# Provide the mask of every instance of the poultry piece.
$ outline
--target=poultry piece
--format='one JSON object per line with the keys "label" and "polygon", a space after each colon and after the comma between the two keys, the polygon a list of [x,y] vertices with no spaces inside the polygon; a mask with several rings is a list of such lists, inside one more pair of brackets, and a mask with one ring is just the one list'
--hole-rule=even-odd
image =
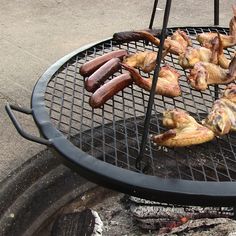
{"label": "poultry piece", "polygon": [[[198,35],[196,39],[197,39],[202,47],[205,47],[211,49],[212,45],[212,41],[217,35],[218,34],[214,32],[210,32],[208,33],[203,33]],[[222,41],[223,48],[226,48],[234,46],[236,43],[236,35],[226,35],[220,34]]]}
{"label": "poultry piece", "polygon": [[[191,40],[184,31],[178,30],[174,32],[172,36],[169,36],[165,39],[164,44],[164,49],[168,50],[168,52],[169,52],[176,55],[180,55],[180,54],[185,52],[185,51],[188,46],[192,46],[192,44]],[[160,44],[160,40],[149,33],[145,31],[137,31],[137,35],[138,34],[146,40],[149,41],[155,45],[159,46]]]}
{"label": "poultry piece", "polygon": [[163,125],[170,129],[162,134],[156,135],[151,135],[150,138],[154,143],[162,146],[171,147],[181,147],[199,144],[204,143],[210,141],[214,138],[214,134],[212,130],[200,124],[191,116],[186,112],[182,110],[178,109],[172,109],[174,110],[165,111],[163,114]]}
{"label": "poultry piece", "polygon": [[[123,58],[123,63],[127,64],[129,66],[136,68],[141,69],[143,72],[148,73],[154,70],[156,65],[157,52],[149,51],[146,51],[142,52],[136,52],[138,53],[128,55]],[[164,50],[162,56],[162,58],[164,58],[168,52]]]}
{"label": "poultry piece", "polygon": [[186,69],[187,68],[192,68],[196,63],[201,61],[206,62],[210,62],[212,57],[212,51],[209,49],[202,47],[197,48],[189,47],[188,47],[185,52],[181,54],[179,58],[179,62],[180,66],[181,66]]}
{"label": "poultry piece", "polygon": [[[233,6],[232,7],[234,16],[231,19],[229,24],[229,28],[230,30],[229,35],[225,35],[221,34],[222,44],[223,44],[223,48],[227,48],[235,45],[236,43],[236,5],[235,5]],[[207,33],[202,33],[197,35],[197,39],[201,45],[202,46],[207,48],[211,48],[212,47],[212,43],[211,42],[217,35],[217,33],[211,32]]]}
{"label": "poultry piece", "polygon": [[225,57],[223,50],[223,48],[221,36],[216,34],[216,36],[211,42],[211,48],[199,47],[187,47],[186,51],[179,56],[179,64],[184,68],[191,68],[198,62],[209,62],[218,65],[219,65],[226,70],[229,66],[230,61]]}
{"label": "poultry piece", "polygon": [[[114,40],[120,43],[128,42],[133,41],[137,41],[143,39],[143,37],[137,33],[137,31],[126,31],[114,33],[113,37],[113,41]],[[138,30],[138,31],[145,31],[151,34],[156,37],[160,36],[161,32],[161,30],[156,28],[151,28],[153,29],[142,29]]]}
{"label": "poultry piece", "polygon": [[145,52],[140,52],[126,56],[125,58],[124,56],[123,63],[124,63],[131,67],[134,67],[142,70],[142,71],[147,73],[153,71],[156,65],[156,63],[157,53],[155,52],[147,51],[143,51]]}
{"label": "poultry piece", "polygon": [[217,136],[221,136],[226,134],[230,132],[231,131],[236,131],[236,86],[235,84],[232,84],[228,85],[224,92],[222,97],[214,102],[214,104],[212,110],[209,114],[206,119],[202,121],[202,124],[211,129]]}
{"label": "poultry piece", "polygon": [[189,83],[190,81],[191,86],[198,90],[202,91],[207,89],[208,85],[215,84],[227,84],[235,80],[236,76],[236,56],[235,56],[230,63],[229,68],[230,69],[223,69],[220,67],[214,64],[206,62],[199,62],[194,65],[193,69],[190,70],[190,74],[188,77]]}
{"label": "poultry piece", "polygon": [[[166,65],[162,67],[161,68],[159,74],[156,88],[155,93],[161,95],[169,97],[175,97],[181,95],[181,90],[179,85],[178,82],[180,75],[176,70],[167,65]],[[146,90],[146,91],[150,91],[152,86],[152,77],[148,78],[144,78],[139,74],[137,70],[136,70],[132,67],[128,66],[127,64],[121,63],[122,67],[128,71],[129,71],[136,85]]]}
{"label": "poultry piece", "polygon": [[173,35],[166,38],[164,44],[165,49],[166,49],[171,53],[177,55],[179,55],[185,52],[185,51],[188,46],[192,46],[192,42],[191,40],[185,32],[180,30],[178,30],[174,32]]}

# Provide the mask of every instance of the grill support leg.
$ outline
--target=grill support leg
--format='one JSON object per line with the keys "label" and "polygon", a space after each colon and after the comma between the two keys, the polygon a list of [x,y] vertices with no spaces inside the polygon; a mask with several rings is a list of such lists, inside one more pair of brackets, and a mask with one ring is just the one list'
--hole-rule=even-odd
{"label": "grill support leg", "polygon": [[216,101],[219,97],[219,86],[218,85],[214,85],[214,97]]}
{"label": "grill support leg", "polygon": [[[219,0],[214,0],[214,25],[217,26],[219,25]],[[214,95],[216,101],[219,97],[219,89],[218,85],[215,85],[214,88]]]}
{"label": "grill support leg", "polygon": [[[163,24],[161,35],[161,40],[157,57],[156,62],[157,60],[157,64],[154,73],[152,87],[149,98],[149,100],[146,114],[144,126],[144,130],[143,134],[140,148],[140,152],[136,160],[136,168],[141,169],[141,161],[144,155],[147,139],[151,114],[155,93],[155,88],[157,83],[160,67],[162,54],[164,41],[166,34],[166,30],[168,22],[171,5],[171,0],[167,0],[165,10]],[[214,25],[219,25],[219,0],[214,0]],[[158,3],[158,0],[154,0],[154,3],[151,17],[149,26],[150,30],[152,28],[156,12],[156,8]],[[218,85],[215,85],[214,92],[215,99],[218,99],[219,95],[218,90]]]}
{"label": "grill support leg", "polygon": [[[154,20],[155,19],[157,4],[158,6],[158,0],[154,0],[154,4],[153,7],[150,21],[149,25],[149,29],[152,29]],[[146,40],[145,43],[147,46],[149,42]]]}
{"label": "grill support leg", "polygon": [[219,25],[219,0],[214,0],[214,25],[217,26]]}
{"label": "grill support leg", "polygon": [[154,5],[152,11],[152,13],[149,25],[149,29],[152,29],[154,20],[155,19],[156,9],[158,4],[158,0],[154,0]]}
{"label": "grill support leg", "polygon": [[236,206],[233,206],[233,210],[234,214],[233,219],[236,220]]}
{"label": "grill support leg", "polygon": [[163,24],[161,35],[160,45],[159,47],[158,54],[156,60],[156,67],[155,67],[153,79],[152,86],[150,93],[148,105],[145,118],[144,129],[141,143],[140,148],[140,152],[136,160],[136,168],[141,169],[141,159],[143,158],[145,150],[148,135],[149,131],[149,126],[154,99],[155,93],[160,67],[162,56],[163,49],[164,45],[164,41],[166,36],[166,30],[168,22],[171,5],[172,0],[167,0],[166,4],[165,9]]}

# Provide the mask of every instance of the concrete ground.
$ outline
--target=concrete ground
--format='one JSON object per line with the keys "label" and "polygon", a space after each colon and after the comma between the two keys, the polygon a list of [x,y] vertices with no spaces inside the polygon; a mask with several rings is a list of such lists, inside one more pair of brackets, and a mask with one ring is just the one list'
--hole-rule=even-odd
{"label": "concrete ground", "polygon": [[[5,111],[4,107],[7,102],[20,105],[24,107],[30,107],[30,99],[32,90],[34,85],[44,71],[53,63],[63,56],[83,45],[111,36],[114,32],[128,30],[146,28],[149,24],[153,1],[147,0],[140,1],[138,0],[120,1],[112,0],[86,0],[88,1],[77,0],[1,0],[0,17],[0,135],[0,181],[14,169],[19,166],[32,156],[46,147],[39,145],[26,140],[19,136],[12,124]],[[187,1],[173,1],[171,13],[169,22],[169,26],[213,25],[213,1],[193,0]],[[227,1],[221,1],[220,10],[220,25],[227,26],[232,14],[231,6],[235,1],[229,0]],[[24,128],[29,132],[37,135],[37,131],[31,118],[24,115],[17,115]],[[161,25],[161,20],[165,1],[160,1],[156,19],[154,23],[157,27]]]}

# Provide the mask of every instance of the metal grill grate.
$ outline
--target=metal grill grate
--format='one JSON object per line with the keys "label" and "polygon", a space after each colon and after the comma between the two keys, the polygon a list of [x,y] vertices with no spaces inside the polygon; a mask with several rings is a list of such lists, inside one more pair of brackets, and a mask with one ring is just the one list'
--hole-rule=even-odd
{"label": "metal grill grate", "polygon": [[[91,155],[113,165],[134,171],[140,171],[135,168],[135,161],[139,152],[141,139],[143,131],[143,124],[149,96],[149,93],[134,85],[126,88],[106,103],[102,109],[92,109],[88,103],[91,94],[84,89],[84,78],[79,75],[79,68],[83,63],[108,52],[122,48],[134,53],[138,51],[151,50],[157,51],[157,47],[150,44],[146,45],[143,41],[118,44],[110,39],[78,54],[62,66],[60,70],[54,75],[48,84],[45,96],[45,102],[51,119],[54,126],[58,129],[72,142],[82,150]],[[148,164],[148,170],[147,174],[154,175],[164,178],[173,178],[190,180],[209,181],[234,181],[236,178],[236,134],[232,133],[231,134],[214,140],[205,144],[184,148],[172,148],[154,147],[148,140],[143,164]],[[165,61],[181,73],[180,83],[182,92],[182,96],[171,98],[164,97],[160,95],[156,95],[152,113],[149,134],[157,134],[166,130],[162,125],[162,112],[167,109],[179,108],[187,111],[192,114],[199,121],[206,117],[212,106],[215,99],[215,93],[214,86],[209,86],[209,89],[203,92],[199,92],[191,88],[187,81],[186,76],[189,72],[182,69],[178,64],[178,56],[168,54]],[[181,28],[193,39],[193,44],[198,45],[199,43],[195,40],[196,34],[204,32],[219,32],[223,34],[227,34],[229,30],[222,28],[195,28]],[[230,59],[234,52],[234,48],[225,50],[226,57]],[[173,28],[168,30],[170,35],[177,29]],[[224,86],[219,86],[219,93],[226,87]],[[122,71],[115,73],[119,75]],[[141,74],[145,77],[148,74]]]}

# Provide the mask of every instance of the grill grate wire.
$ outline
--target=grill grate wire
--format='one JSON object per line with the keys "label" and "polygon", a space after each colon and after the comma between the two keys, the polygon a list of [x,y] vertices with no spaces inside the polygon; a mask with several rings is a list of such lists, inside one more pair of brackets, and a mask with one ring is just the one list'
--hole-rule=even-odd
{"label": "grill grate wire", "polygon": [[[113,165],[133,171],[139,172],[134,165],[139,152],[142,134],[144,129],[144,120],[149,97],[149,93],[134,85],[128,87],[108,101],[101,109],[92,109],[88,103],[91,94],[84,89],[84,78],[79,75],[79,68],[83,63],[96,57],[117,49],[126,49],[131,53],[147,50],[157,51],[157,47],[151,44],[147,45],[142,41],[119,44],[112,40],[107,40],[78,54],[69,61],[64,64],[61,68],[49,81],[45,95],[45,103],[50,117],[54,126],[58,129],[75,145],[82,150],[91,155]],[[183,179],[195,181],[235,181],[236,177],[236,135],[232,132],[231,134],[201,145],[183,148],[173,148],[155,147],[148,138],[144,155],[141,165],[148,163],[148,171],[146,174],[158,176],[164,178],[170,178]],[[199,92],[190,87],[185,77],[189,74],[189,70],[183,70],[178,64],[178,56],[168,54],[165,59],[165,63],[169,64],[181,73],[180,83],[182,92],[182,96],[174,98],[169,98],[156,94],[153,106],[149,132],[151,134],[157,134],[166,130],[162,125],[162,111],[169,109],[178,108],[183,109],[193,114],[195,118],[199,121],[206,117],[212,106],[215,99],[215,93],[214,86],[209,86],[209,89],[203,92]],[[182,28],[191,38],[195,46],[200,44],[195,40],[196,34],[204,32],[218,32],[224,34],[228,34],[228,29],[211,27],[207,28],[190,27],[186,28]],[[225,50],[225,54],[229,60],[234,52],[234,48]],[[219,85],[219,94],[225,87],[225,85]],[[170,35],[177,29],[173,28],[168,30]],[[116,76],[123,72],[121,70],[113,75]],[[145,77],[150,76],[140,72]]]}

